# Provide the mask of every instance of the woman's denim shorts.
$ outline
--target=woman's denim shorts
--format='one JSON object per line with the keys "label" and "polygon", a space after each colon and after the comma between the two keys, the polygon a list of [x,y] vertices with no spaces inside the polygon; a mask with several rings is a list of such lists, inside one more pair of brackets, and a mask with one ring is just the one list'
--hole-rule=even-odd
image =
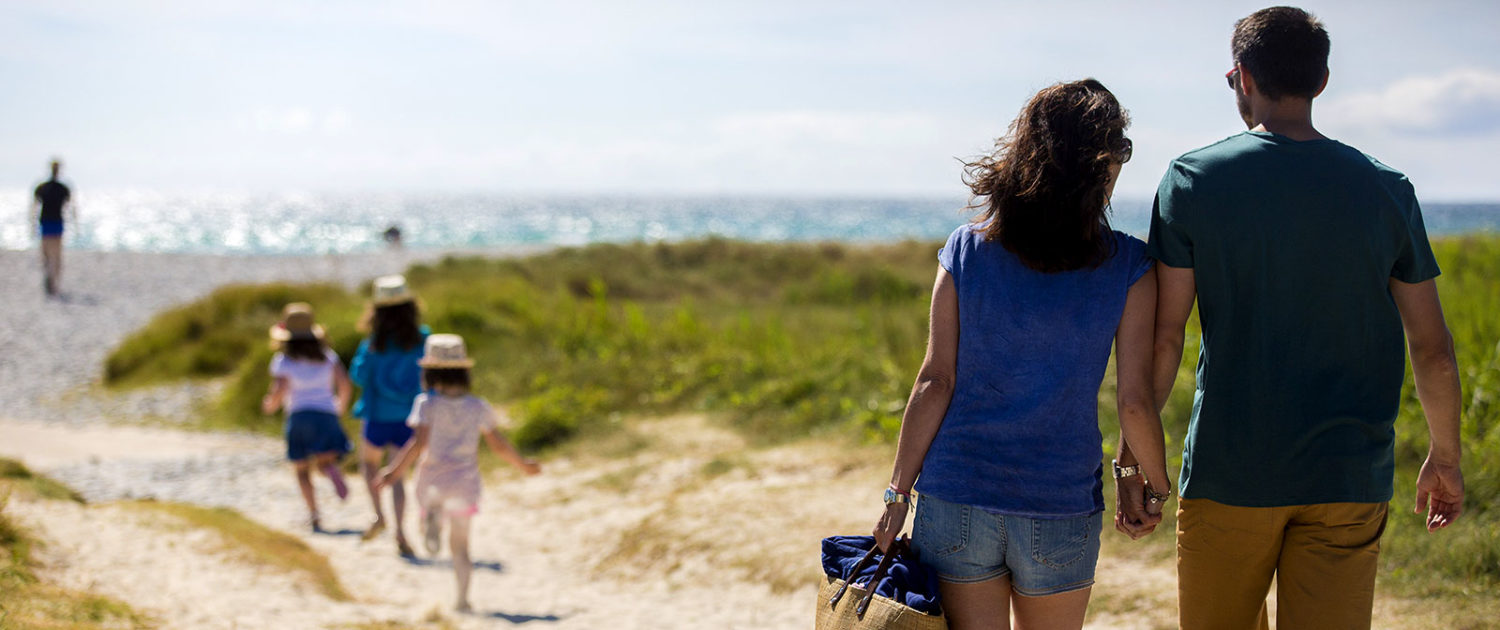
{"label": "woman's denim shorts", "polygon": [[954,583],[977,583],[1010,575],[1013,590],[1025,596],[1045,596],[1086,588],[1093,584],[1100,545],[1102,514],[1058,519],[1041,519],[990,513],[981,508],[946,501],[922,494],[917,503],[912,543],[921,562],[935,570],[942,581]]}

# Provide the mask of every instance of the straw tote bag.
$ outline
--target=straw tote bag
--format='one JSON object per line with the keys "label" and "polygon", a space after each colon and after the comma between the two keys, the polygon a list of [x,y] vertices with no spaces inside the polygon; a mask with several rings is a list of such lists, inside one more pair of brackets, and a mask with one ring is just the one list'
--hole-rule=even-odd
{"label": "straw tote bag", "polygon": [[[947,625],[937,601],[936,579],[927,568],[916,561],[905,536],[893,541],[868,580],[860,575],[880,553],[872,537],[841,536],[823,540],[825,583],[819,590],[814,630],[946,630]],[[869,550],[847,571],[848,562],[840,563],[864,548],[867,541]],[[909,604],[915,603],[932,611],[927,613]],[[883,594],[895,594],[898,600]]]}

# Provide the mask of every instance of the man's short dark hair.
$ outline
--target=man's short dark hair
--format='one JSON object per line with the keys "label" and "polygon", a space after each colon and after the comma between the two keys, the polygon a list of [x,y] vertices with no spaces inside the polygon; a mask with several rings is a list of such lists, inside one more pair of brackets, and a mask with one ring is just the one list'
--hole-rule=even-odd
{"label": "man's short dark hair", "polygon": [[1326,75],[1330,43],[1328,34],[1321,22],[1304,10],[1292,7],[1279,6],[1260,10],[1236,22],[1231,44],[1234,61],[1253,77],[1257,88],[1273,101],[1288,96],[1310,99],[1316,95]]}

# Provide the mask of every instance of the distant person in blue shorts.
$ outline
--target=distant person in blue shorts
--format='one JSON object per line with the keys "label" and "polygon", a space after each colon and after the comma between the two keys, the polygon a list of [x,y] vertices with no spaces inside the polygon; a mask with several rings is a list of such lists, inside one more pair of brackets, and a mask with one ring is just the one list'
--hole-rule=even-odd
{"label": "distant person in blue shorts", "polygon": [[41,244],[41,249],[44,272],[44,289],[48,296],[57,295],[62,269],[62,239],[64,231],[64,213],[66,209],[71,215],[74,209],[71,203],[71,190],[58,180],[61,164],[59,160],[53,160],[50,165],[51,174],[50,178],[35,188],[32,211],[37,213]]}
{"label": "distant person in blue shorts", "polygon": [[1369,629],[1380,543],[1393,490],[1395,420],[1400,405],[1407,351],[1432,440],[1416,484],[1415,506],[1432,532],[1448,526],[1463,512],[1464,483],[1460,468],[1460,385],[1451,334],[1444,321],[1434,278],[1439,274],[1412,185],[1402,173],[1319,132],[1312,124],[1312,101],[1327,86],[1330,39],[1321,22],[1301,9],[1274,6],[1237,21],[1231,41],[1234,64],[1226,76],[1247,131],[1182,155],[1170,164],[1156,196],[1147,252],[1159,262],[1154,391],[1161,405],[1173,386],[1182,356],[1185,325],[1197,300],[1202,332],[1192,413],[1185,441],[1176,536],[1181,629],[1244,630],[1268,628],[1267,593],[1275,579],[1278,628]]}

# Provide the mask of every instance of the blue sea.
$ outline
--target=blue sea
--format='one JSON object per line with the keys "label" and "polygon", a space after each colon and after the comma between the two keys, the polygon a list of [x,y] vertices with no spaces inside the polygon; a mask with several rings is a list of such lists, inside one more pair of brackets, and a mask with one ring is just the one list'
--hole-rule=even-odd
{"label": "blue sea", "polygon": [[[83,192],[76,196],[78,220],[69,225],[67,246],[89,250],[260,255],[315,254],[373,251],[386,246],[381,234],[392,225],[400,229],[407,249],[502,249],[518,246],[580,245],[594,242],[673,241],[713,236],[756,241],[823,241],[876,242],[909,239],[940,240],[967,217],[962,197],[893,198],[692,196],[545,196],[393,194],[284,194],[170,193],[126,191],[109,193]],[[1425,223],[1433,236],[1500,231],[1500,203],[1458,204],[1429,203],[1424,206]],[[0,191],[0,249],[27,249],[36,246],[27,190]],[[1150,200],[1116,200],[1111,220],[1117,229],[1144,236],[1150,215]]]}

